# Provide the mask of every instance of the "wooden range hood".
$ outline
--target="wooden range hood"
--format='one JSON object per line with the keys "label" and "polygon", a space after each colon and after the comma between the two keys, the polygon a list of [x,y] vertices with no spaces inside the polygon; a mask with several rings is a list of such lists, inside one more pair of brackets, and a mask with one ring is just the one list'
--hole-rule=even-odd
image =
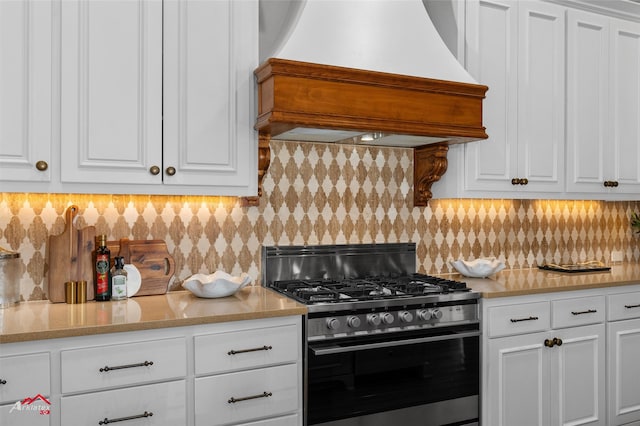
{"label": "wooden range hood", "polygon": [[[414,206],[425,206],[432,196],[431,187],[446,171],[448,145],[480,140],[488,137],[482,124],[482,101],[488,88],[482,85],[448,81],[271,58],[255,70],[258,88],[258,115],[255,127],[259,132],[259,197],[262,193],[262,180],[270,164],[270,140],[318,141],[381,146],[414,147]],[[248,204],[257,204],[257,197]]]}

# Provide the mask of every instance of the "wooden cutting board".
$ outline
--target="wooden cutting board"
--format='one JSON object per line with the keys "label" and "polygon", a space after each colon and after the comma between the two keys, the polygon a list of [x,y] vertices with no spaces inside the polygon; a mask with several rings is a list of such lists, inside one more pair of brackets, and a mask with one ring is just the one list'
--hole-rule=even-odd
{"label": "wooden cutting board", "polygon": [[49,242],[47,250],[48,273],[47,288],[48,297],[51,302],[58,303],[65,301],[65,282],[83,280],[87,281],[87,300],[94,299],[92,253],[95,246],[95,227],[90,226],[78,231],[72,223],[79,212],[78,206],[70,205],[65,212],[65,228],[61,234],[49,236]]}
{"label": "wooden cutting board", "polygon": [[124,257],[125,264],[132,264],[139,270],[142,280],[140,289],[134,296],[139,296],[159,294],[164,294],[167,292],[169,283],[175,272],[175,263],[167,248],[166,244],[164,240],[134,240],[122,239],[118,242],[108,242],[108,246],[111,250],[112,255],[117,252],[119,256]]}

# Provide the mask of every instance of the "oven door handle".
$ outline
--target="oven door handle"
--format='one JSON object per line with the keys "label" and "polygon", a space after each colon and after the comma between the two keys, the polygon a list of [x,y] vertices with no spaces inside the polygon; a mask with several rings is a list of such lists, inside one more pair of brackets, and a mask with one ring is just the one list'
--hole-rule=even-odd
{"label": "oven door handle", "polygon": [[327,355],[380,348],[392,347],[401,345],[416,344],[471,337],[477,337],[481,335],[481,331],[456,332],[451,334],[446,334],[428,337],[389,341],[373,343],[348,346],[333,345],[329,346],[315,347],[310,344],[309,348],[315,356]]}

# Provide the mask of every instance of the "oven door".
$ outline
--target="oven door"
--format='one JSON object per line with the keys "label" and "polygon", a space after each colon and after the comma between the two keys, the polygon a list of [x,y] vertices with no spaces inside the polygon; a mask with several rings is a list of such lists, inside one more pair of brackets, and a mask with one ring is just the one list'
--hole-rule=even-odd
{"label": "oven door", "polygon": [[399,424],[404,426],[455,425],[477,424],[478,416],[480,332],[477,324],[463,326],[367,336],[308,343],[308,396],[307,425],[339,426],[355,425],[364,426]]}

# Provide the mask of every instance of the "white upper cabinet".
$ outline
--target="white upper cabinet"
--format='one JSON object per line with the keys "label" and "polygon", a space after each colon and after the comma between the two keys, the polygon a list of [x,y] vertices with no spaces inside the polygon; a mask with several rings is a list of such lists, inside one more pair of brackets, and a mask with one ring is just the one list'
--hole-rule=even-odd
{"label": "white upper cabinet", "polygon": [[568,161],[567,166],[568,176],[567,191],[588,193],[588,197],[606,199],[624,198],[624,194],[636,194],[640,188],[640,24],[581,11],[570,11],[568,34],[568,92],[567,106],[568,120],[567,145]]}
{"label": "white upper cabinet", "polygon": [[605,152],[611,147],[608,120],[609,68],[609,31],[608,18],[603,16],[581,11],[571,10],[568,13],[568,54],[567,69],[568,73],[567,102],[567,152],[568,156],[567,167],[568,182],[567,187],[569,191],[602,191],[605,174]]}
{"label": "white upper cabinet", "polygon": [[[34,0],[0,0],[0,181],[28,181],[47,182],[51,180],[51,147],[53,131],[52,108],[53,96],[52,73],[54,64],[51,41],[53,25],[52,3]],[[7,184],[1,190],[8,190]]]}
{"label": "white upper cabinet", "polygon": [[[254,1],[205,1],[165,0],[164,13],[164,183],[172,185],[221,186],[235,189],[231,192],[252,195],[257,194],[257,136],[253,128],[256,108],[254,70],[257,66],[258,9]],[[171,166],[177,172],[172,175],[166,170]]]}
{"label": "white upper cabinet", "polygon": [[518,88],[517,61],[518,38],[517,25],[517,3],[501,1],[481,1],[468,2],[467,33],[469,45],[467,53],[467,68],[475,79],[489,87],[483,106],[483,122],[490,139],[465,145],[465,173],[464,190],[507,190],[511,188],[510,180],[517,172],[517,92]]}
{"label": "white upper cabinet", "polygon": [[640,190],[640,24],[611,18],[610,35],[610,79],[609,90],[610,96],[609,121],[612,127],[609,147],[605,151],[605,155],[613,159],[607,159],[613,169],[611,177],[606,176],[618,184],[609,191],[616,192],[637,194]]}
{"label": "white upper cabinet", "polygon": [[587,11],[587,2],[576,0],[560,1],[468,0],[463,36],[467,42],[463,52],[457,52],[471,74],[481,83],[490,86],[482,109],[489,139],[451,148],[449,172],[434,187],[435,197],[493,197],[595,199],[613,200],[634,199],[640,191],[640,22],[640,5],[615,1],[599,3],[599,12]]}
{"label": "white upper cabinet", "polygon": [[[253,129],[256,107],[254,70],[258,65],[258,0],[235,1],[163,0],[97,0],[29,1],[0,1],[1,44],[0,181],[19,181],[8,190],[42,192],[118,193],[253,196],[257,194],[257,132]],[[40,173],[35,164],[41,159],[49,168]]]}
{"label": "white upper cabinet", "polygon": [[564,114],[565,80],[565,11],[563,7],[541,2],[518,2],[519,11],[518,54],[518,155],[517,179],[525,179],[522,189],[527,191],[560,192],[564,189],[564,148],[565,126]]}
{"label": "white upper cabinet", "polygon": [[162,182],[162,176],[149,173],[150,166],[162,166],[162,1],[101,0],[64,0],[62,4],[61,51],[62,55],[61,128],[61,182],[126,183],[146,184]]}
{"label": "white upper cabinet", "polygon": [[[481,83],[490,87],[483,105],[483,121],[489,135],[488,140],[465,144],[461,171],[456,171],[455,159],[452,165],[453,172],[461,182],[457,186],[457,195],[473,197],[504,197],[504,192],[519,193],[515,197],[534,197],[537,192],[562,192],[564,188],[563,164],[564,160],[565,20],[565,8],[541,1],[516,1],[475,0],[467,2],[466,30],[466,63],[468,71]],[[456,179],[446,174],[444,179]]]}

